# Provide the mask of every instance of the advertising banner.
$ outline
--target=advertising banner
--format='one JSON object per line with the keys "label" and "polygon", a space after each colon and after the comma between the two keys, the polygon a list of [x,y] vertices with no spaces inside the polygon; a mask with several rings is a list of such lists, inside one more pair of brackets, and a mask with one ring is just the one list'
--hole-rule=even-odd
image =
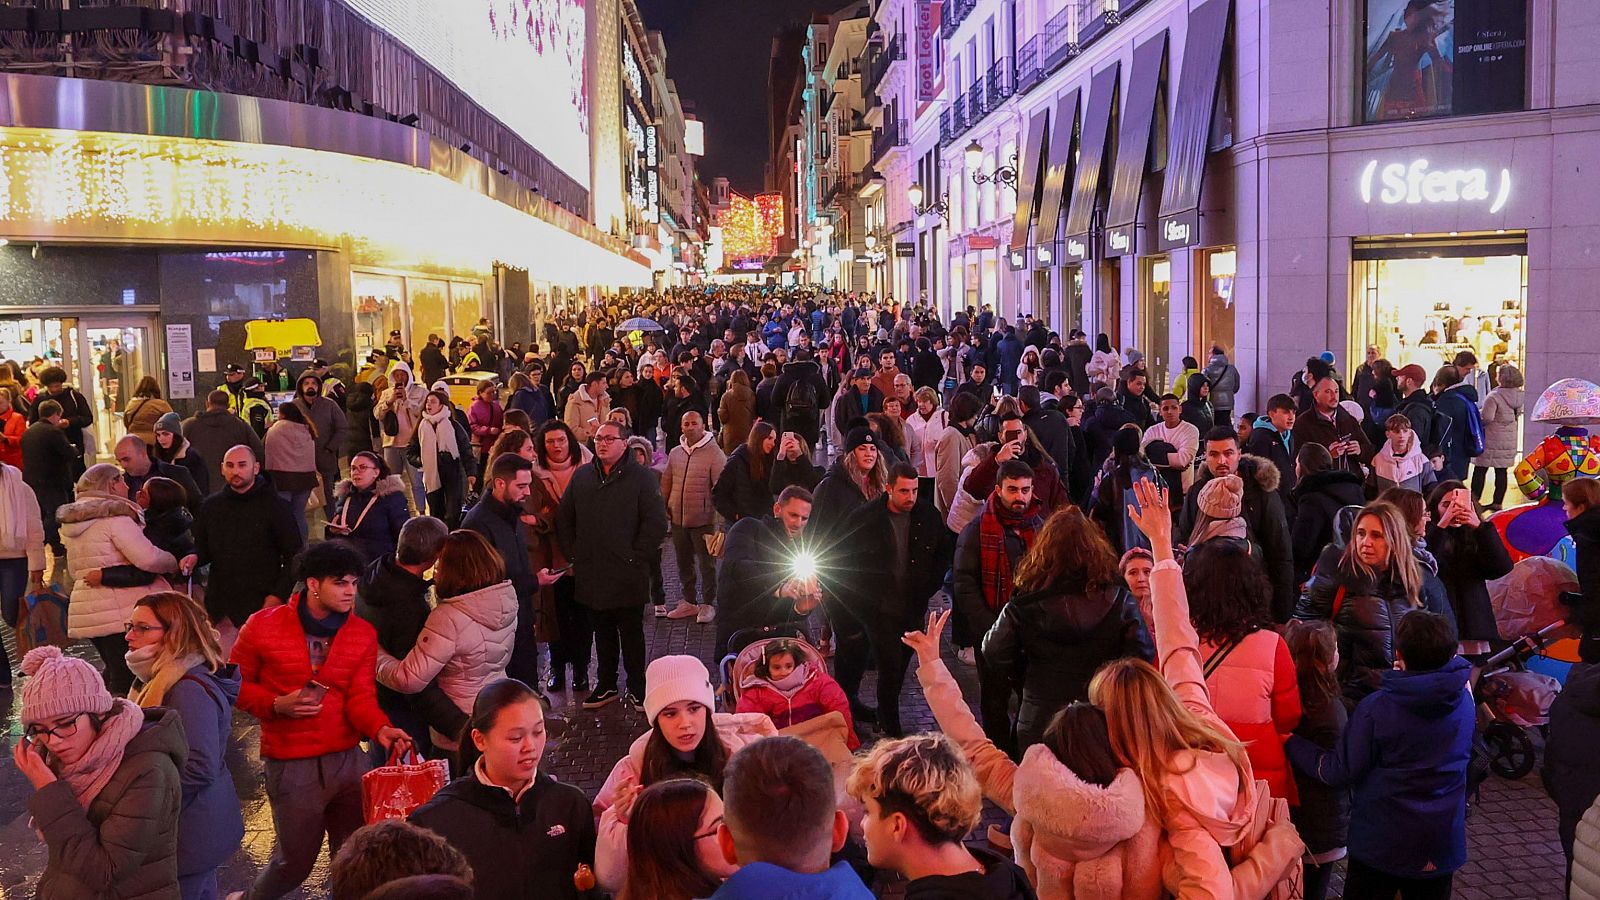
{"label": "advertising banner", "polygon": [[1520,109],[1525,105],[1527,0],[1435,0],[1432,4],[1413,0],[1366,0],[1364,115],[1371,122],[1481,113]]}
{"label": "advertising banner", "polygon": [[916,51],[919,101],[927,102],[936,100],[941,95],[943,84],[940,51],[941,0],[919,0],[916,9]]}

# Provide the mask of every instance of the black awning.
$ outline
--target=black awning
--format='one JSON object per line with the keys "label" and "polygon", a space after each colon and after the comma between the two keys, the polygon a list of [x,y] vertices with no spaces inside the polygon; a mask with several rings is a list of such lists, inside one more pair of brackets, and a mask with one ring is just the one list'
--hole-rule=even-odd
{"label": "black awning", "polygon": [[1081,261],[1088,258],[1091,251],[1089,237],[1105,155],[1112,111],[1118,93],[1120,62],[1115,61],[1093,75],[1081,131],[1079,155],[1070,202],[1066,218],[1063,254],[1067,261]]}
{"label": "black awning", "polygon": [[1190,11],[1181,77],[1172,111],[1163,193],[1155,243],[1163,250],[1199,243],[1199,203],[1225,40],[1231,16],[1231,0],[1209,0]]}
{"label": "black awning", "polygon": [[1067,184],[1067,174],[1072,160],[1073,140],[1078,121],[1080,89],[1074,88],[1058,99],[1055,108],[1040,207],[1036,220],[1033,243],[1036,249],[1035,263],[1046,266],[1054,264],[1053,251],[1063,204],[1063,191]]}
{"label": "black awning", "polygon": [[[1009,248],[1012,253],[1013,268],[1019,268],[1016,253],[1025,251],[1028,243],[1033,217],[1039,201],[1038,193],[1042,183],[1040,172],[1043,166],[1049,112],[1047,107],[1034,114],[1030,119],[1025,142],[1019,149],[1017,160],[1017,202]],[[994,190],[1004,190],[1000,184],[996,182]]]}
{"label": "black awning", "polygon": [[1135,231],[1141,187],[1147,165],[1157,90],[1165,63],[1168,33],[1164,30],[1135,48],[1132,71],[1127,82],[1106,222],[1103,257],[1117,257],[1133,253]]}

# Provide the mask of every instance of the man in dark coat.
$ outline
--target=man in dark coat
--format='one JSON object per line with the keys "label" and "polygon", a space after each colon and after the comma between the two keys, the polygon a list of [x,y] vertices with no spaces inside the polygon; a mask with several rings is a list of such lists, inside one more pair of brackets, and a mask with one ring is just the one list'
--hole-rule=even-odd
{"label": "man in dark coat", "polygon": [[524,524],[521,520],[522,507],[531,490],[533,464],[517,454],[501,453],[493,462],[488,473],[490,489],[463,519],[461,527],[482,534],[504,560],[507,579],[511,581],[517,593],[518,611],[513,649],[506,670],[507,675],[530,685],[539,685],[537,645],[535,639],[535,616],[532,601],[541,584],[541,579],[532,571]]}
{"label": "man in dark coat", "polygon": [[[1285,510],[1292,510],[1291,497],[1297,482],[1296,458],[1299,448],[1292,443],[1297,416],[1295,400],[1289,394],[1276,394],[1269,399],[1266,413],[1258,417],[1242,450],[1247,453],[1270,460],[1280,471],[1280,494],[1285,501]],[[1209,427],[1202,434],[1209,432]]]}
{"label": "man in dark coat", "polygon": [[150,447],[139,436],[129,434],[120,439],[115,446],[114,455],[118,465],[124,470],[123,479],[128,488],[130,498],[134,497],[151,477],[162,477],[174,481],[185,491],[185,505],[192,516],[197,514],[203,497],[192,475],[185,466],[160,462],[152,457]]}
{"label": "man in dark coat", "polygon": [[911,376],[914,387],[927,387],[938,390],[943,375],[943,364],[933,350],[931,342],[926,336],[917,339],[911,365]]}
{"label": "man in dark coat", "polygon": [[862,368],[854,371],[850,388],[838,397],[834,407],[834,426],[840,434],[848,433],[850,423],[856,419],[865,417],[869,413],[882,411],[884,395],[872,382],[872,373],[870,369]]}
{"label": "man in dark coat", "polygon": [[[856,510],[845,525],[851,537],[846,548],[849,564],[841,581],[843,602],[866,622],[877,664],[878,721],[883,732],[894,737],[903,736],[899,714],[900,694],[912,652],[899,638],[925,620],[930,597],[941,588],[948,562],[945,550],[947,530],[932,503],[917,503],[919,480],[916,470],[904,462],[891,466],[885,493]],[[848,696],[854,697],[860,684],[842,684]]]}
{"label": "man in dark coat", "polygon": [[1276,622],[1286,622],[1293,611],[1297,595],[1294,573],[1293,549],[1283,502],[1278,492],[1279,471],[1269,460],[1241,453],[1237,434],[1230,426],[1217,426],[1203,436],[1203,464],[1190,491],[1185,496],[1182,514],[1174,533],[1176,541],[1186,543],[1197,518],[1200,489],[1210,479],[1231,474],[1239,474],[1244,486],[1241,510],[1251,539],[1262,549],[1264,568],[1273,588],[1273,617]]}
{"label": "man in dark coat", "polygon": [[[793,432],[806,439],[811,448],[817,446],[820,430],[822,412],[827,406],[829,392],[821,370],[808,349],[798,349],[793,360],[785,364],[770,392],[772,406],[779,432]],[[798,408],[806,404],[800,404],[793,411],[788,408],[792,389],[797,382],[809,386],[816,403],[815,411]],[[805,392],[803,390],[794,396],[797,402]]]}
{"label": "man in dark coat", "polygon": [[1325,447],[1334,458],[1337,467],[1354,471],[1358,469],[1353,463],[1369,466],[1376,450],[1358,421],[1340,406],[1340,389],[1333,377],[1323,377],[1312,387],[1312,406],[1298,415],[1292,429],[1294,451],[1298,454],[1299,449],[1308,443],[1317,443]]}
{"label": "man in dark coat", "polygon": [[63,432],[76,451],[76,456],[72,464],[72,475],[74,482],[85,470],[84,458],[85,448],[83,432],[93,424],[93,408],[80,391],[66,384],[67,378],[65,371],[57,366],[50,366],[41,371],[39,377],[45,391],[37,395],[29,416],[30,423],[38,421],[40,417],[39,401],[46,399],[55,400],[61,406],[61,415],[64,420]]}
{"label": "man in dark coat", "polygon": [[297,382],[295,404],[300,407],[312,429],[315,438],[316,462],[326,506],[331,508],[333,504],[332,489],[340,481],[340,455],[344,447],[347,422],[344,412],[335,402],[322,395],[323,379],[309,371],[302,373]]}
{"label": "man in dark coat", "polygon": [[1073,330],[1070,339],[1062,351],[1064,365],[1068,374],[1072,391],[1081,397],[1089,397],[1091,385],[1086,369],[1093,356],[1093,350],[1089,345],[1085,336],[1081,331]]}
{"label": "man in dark coat", "polygon": [[208,613],[216,624],[226,619],[237,626],[265,605],[281,605],[290,595],[294,582],[293,562],[304,543],[292,509],[260,474],[260,464],[251,448],[236,445],[223,455],[222,474],[226,486],[203,501],[192,529],[199,565],[211,565],[205,600]]}
{"label": "man in dark coat", "polygon": [[264,455],[261,439],[246,421],[229,408],[229,392],[219,388],[207,395],[205,409],[182,423],[183,437],[211,468],[212,483],[221,483],[221,460],[230,448],[240,445],[248,446],[259,459]]}
{"label": "man in dark coat", "polygon": [[1069,426],[1065,416],[1056,407],[1045,405],[1042,400],[1042,393],[1037,386],[1021,386],[1018,396],[1023,409],[1022,421],[1042,448],[1056,464],[1058,477],[1064,482],[1069,480],[1072,450]]}
{"label": "man in dark coat", "polygon": [[626,452],[627,428],[608,421],[595,430],[595,461],[578,469],[563,496],[557,519],[559,540],[567,558],[572,561],[576,601],[590,611],[599,665],[595,689],[584,702],[585,709],[598,709],[618,699],[617,680],[619,653],[626,665],[629,703],[643,710],[645,651],[642,617],[650,595],[650,560],[657,552],[670,529],[657,475],[632,460]]}
{"label": "man in dark coat", "polygon": [[720,659],[727,651],[727,641],[737,630],[803,623],[804,615],[799,612],[811,599],[801,592],[808,565],[814,569],[815,561],[796,563],[813,505],[811,492],[800,486],[786,487],[772,506],[772,517],[742,518],[728,530],[717,571],[718,618],[714,657]]}
{"label": "man in dark coat", "polygon": [[1424,454],[1442,465],[1443,454],[1439,441],[1435,439],[1433,423],[1437,415],[1437,410],[1433,399],[1425,389],[1427,377],[1424,369],[1419,365],[1412,363],[1395,371],[1397,394],[1401,398],[1395,412],[1404,415],[1410,423],[1417,440],[1421,442]]}
{"label": "man in dark coat", "polygon": [[57,400],[45,399],[34,405],[34,412],[40,417],[24,431],[21,442],[23,480],[33,490],[38,501],[45,532],[45,539],[60,557],[65,554],[64,545],[60,542],[57,508],[72,501],[75,478],[72,468],[79,459],[79,453],[66,436],[67,423]]}

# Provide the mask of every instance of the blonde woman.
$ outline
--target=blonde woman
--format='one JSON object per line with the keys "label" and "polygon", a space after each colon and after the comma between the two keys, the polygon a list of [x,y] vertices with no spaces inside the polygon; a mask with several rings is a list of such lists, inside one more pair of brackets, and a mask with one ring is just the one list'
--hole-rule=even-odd
{"label": "blonde woman", "polygon": [[225,661],[217,632],[211,626],[203,608],[182,593],[163,591],[146,595],[137,602],[126,623],[127,663],[137,679],[130,698],[144,708],[164,707],[178,712],[188,747],[186,761],[180,772],[183,803],[178,820],[178,887],[183,900],[200,900],[217,897],[217,868],[237,851],[244,833],[240,808],[224,757],[229,743],[233,709],[240,689],[239,669]]}
{"label": "blonde woman", "polygon": [[1424,577],[1412,550],[1413,539],[1402,510],[1390,502],[1375,502],[1362,509],[1343,548],[1330,544],[1319,557],[1294,616],[1298,619],[1327,620],[1335,626],[1339,650],[1339,676],[1347,702],[1353,704],[1379,688],[1383,672],[1393,668],[1393,630],[1404,613],[1420,606]]}
{"label": "blonde woman", "polygon": [[1244,746],[1215,713],[1206,683],[1198,636],[1191,622],[1181,568],[1173,556],[1172,524],[1166,489],[1150,481],[1132,486],[1139,506],[1129,505],[1128,515],[1150,542],[1155,565],[1152,575],[1152,606],[1156,627],[1158,669],[1143,661],[1124,658],[1107,663],[1089,684],[1090,702],[1105,712],[1111,743],[1121,763],[1135,771],[1142,782],[1147,810],[1161,823],[1171,848],[1173,864],[1166,887],[1179,897],[1261,897],[1285,878],[1298,878],[1298,863],[1304,846],[1285,814],[1279,823],[1257,822],[1259,790]]}

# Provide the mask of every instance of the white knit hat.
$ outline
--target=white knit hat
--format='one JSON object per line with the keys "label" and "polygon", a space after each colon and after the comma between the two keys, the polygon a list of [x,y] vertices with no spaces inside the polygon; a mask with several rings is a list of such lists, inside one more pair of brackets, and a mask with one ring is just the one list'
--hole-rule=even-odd
{"label": "white knit hat", "polygon": [[646,672],[645,713],[652,726],[661,710],[676,702],[690,700],[703,704],[709,709],[714,709],[714,691],[707,668],[699,658],[685,655],[672,655],[658,658],[650,663]]}

